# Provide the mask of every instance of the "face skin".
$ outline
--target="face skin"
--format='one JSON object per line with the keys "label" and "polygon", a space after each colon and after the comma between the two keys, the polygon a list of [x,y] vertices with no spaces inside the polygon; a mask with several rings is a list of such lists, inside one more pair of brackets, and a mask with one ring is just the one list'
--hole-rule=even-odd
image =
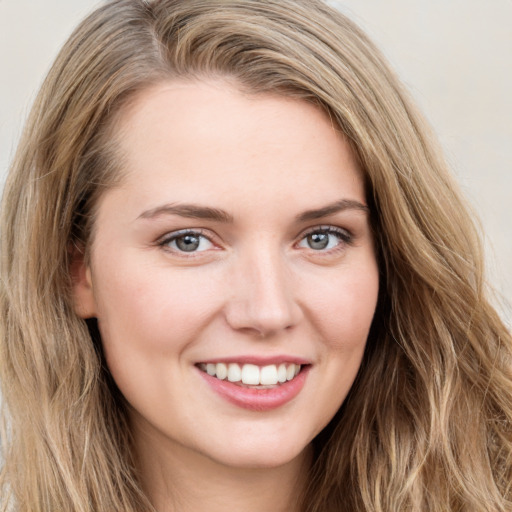
{"label": "face skin", "polygon": [[[82,263],[75,284],[76,311],[83,317],[97,317],[109,370],[131,407],[130,414],[136,442],[157,459],[163,453],[179,453],[183,461],[200,461],[212,468],[279,468],[303,459],[310,441],[323,429],[341,405],[357,373],[377,301],[378,272],[361,173],[346,141],[317,107],[301,101],[270,95],[244,95],[227,82],[166,82],[143,92],[123,115],[118,129],[126,177],[121,185],[106,192],[99,201],[89,267]],[[284,404],[266,409],[237,405],[213,388],[198,364],[230,360],[304,361],[301,390]]]}

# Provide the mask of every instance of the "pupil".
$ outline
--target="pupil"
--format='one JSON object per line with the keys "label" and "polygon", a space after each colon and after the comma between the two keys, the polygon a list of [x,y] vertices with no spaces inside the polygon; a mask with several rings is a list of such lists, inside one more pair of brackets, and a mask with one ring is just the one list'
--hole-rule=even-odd
{"label": "pupil", "polygon": [[198,236],[192,235],[185,235],[176,239],[176,244],[179,249],[186,252],[191,252],[196,250],[199,246],[200,241]]}
{"label": "pupil", "polygon": [[313,249],[318,249],[316,250],[324,249],[327,247],[329,240],[329,235],[326,233],[314,233],[307,236],[309,246]]}

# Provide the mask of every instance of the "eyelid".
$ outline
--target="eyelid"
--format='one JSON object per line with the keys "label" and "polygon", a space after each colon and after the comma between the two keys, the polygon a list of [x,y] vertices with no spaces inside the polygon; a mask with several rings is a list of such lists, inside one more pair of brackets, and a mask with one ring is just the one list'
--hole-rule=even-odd
{"label": "eyelid", "polygon": [[219,244],[214,240],[215,238],[210,231],[202,228],[186,228],[179,230],[168,232],[155,241],[155,245],[159,246],[175,254],[182,255],[186,255],[186,257],[192,257],[196,254],[202,253],[207,251],[193,251],[187,254],[186,252],[172,249],[164,246],[183,236],[189,235],[193,235],[204,238],[210,242],[214,247],[212,248],[218,248]]}
{"label": "eyelid", "polygon": [[205,236],[206,238],[210,238],[205,235],[203,228],[186,228],[167,232],[163,235],[159,237],[156,241],[157,244],[163,243],[167,241],[175,239],[181,236],[187,235],[189,234]]}
{"label": "eyelid", "polygon": [[[205,238],[214,246],[213,249],[219,248],[221,244],[217,240],[217,236],[208,229],[200,228],[186,228],[168,232],[161,236],[155,241],[155,245],[162,247],[170,252],[183,256],[190,257],[208,251],[193,251],[188,254],[185,252],[164,247],[181,236],[192,235]],[[320,255],[321,253],[328,254],[334,252],[352,244],[354,236],[348,229],[332,225],[316,225],[308,228],[301,232],[297,238],[296,247],[306,237],[311,234],[319,232],[337,235],[340,239],[340,243],[334,248],[324,251],[311,249]]]}
{"label": "eyelid", "polygon": [[332,225],[319,225],[308,228],[301,233],[298,238],[301,240],[308,235],[316,232],[331,233],[339,235],[343,239],[348,243],[352,240],[353,236],[350,230],[336,226]]}
{"label": "eyelid", "polygon": [[[323,250],[316,250],[310,247],[309,250],[319,256],[326,256],[337,252],[344,249],[348,246],[352,245],[354,240],[354,235],[347,229],[332,225],[316,225],[318,226],[313,226],[305,230],[299,235],[298,240],[295,245],[297,246],[309,235],[320,232],[335,235],[339,237],[340,241],[334,248]],[[306,247],[299,247],[306,250]]]}

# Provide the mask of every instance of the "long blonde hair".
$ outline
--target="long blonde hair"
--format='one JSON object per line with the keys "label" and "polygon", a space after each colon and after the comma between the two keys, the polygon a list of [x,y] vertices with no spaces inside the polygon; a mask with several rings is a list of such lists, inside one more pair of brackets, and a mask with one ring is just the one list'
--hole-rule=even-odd
{"label": "long blonde hair", "polygon": [[381,296],[360,372],[341,410],[314,442],[315,458],[302,506],[305,512],[344,511],[504,511],[512,509],[512,344],[510,334],[488,302],[478,235],[431,133],[379,51],[354,24],[319,0],[114,0],[96,10],[75,31],[59,55],[38,96],[14,160],[5,189],[1,214],[0,369],[4,407],[3,464],[0,483],[2,509],[23,512],[153,510],[139,485],[123,401],[105,365],[97,330],[92,320],[88,325],[74,313],[71,296],[70,257],[74,247],[88,247],[98,196],[122,179],[115,141],[116,116],[138,91],[160,81],[179,77],[226,76],[251,93],[271,92],[314,102],[323,108],[349,139],[365,173],[381,272]]}

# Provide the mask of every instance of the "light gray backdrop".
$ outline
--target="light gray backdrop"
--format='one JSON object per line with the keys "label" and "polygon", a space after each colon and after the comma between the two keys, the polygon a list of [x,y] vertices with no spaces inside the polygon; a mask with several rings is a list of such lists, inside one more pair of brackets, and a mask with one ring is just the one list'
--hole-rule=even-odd
{"label": "light gray backdrop", "polygon": [[[487,255],[490,280],[501,295],[500,308],[509,326],[512,322],[511,300],[512,293],[512,0],[343,0],[339,2],[331,1],[366,29],[391,61],[436,129],[459,182],[479,213],[487,243]],[[2,183],[25,117],[39,85],[58,49],[78,21],[99,2],[92,0],[0,0],[0,183]]]}

